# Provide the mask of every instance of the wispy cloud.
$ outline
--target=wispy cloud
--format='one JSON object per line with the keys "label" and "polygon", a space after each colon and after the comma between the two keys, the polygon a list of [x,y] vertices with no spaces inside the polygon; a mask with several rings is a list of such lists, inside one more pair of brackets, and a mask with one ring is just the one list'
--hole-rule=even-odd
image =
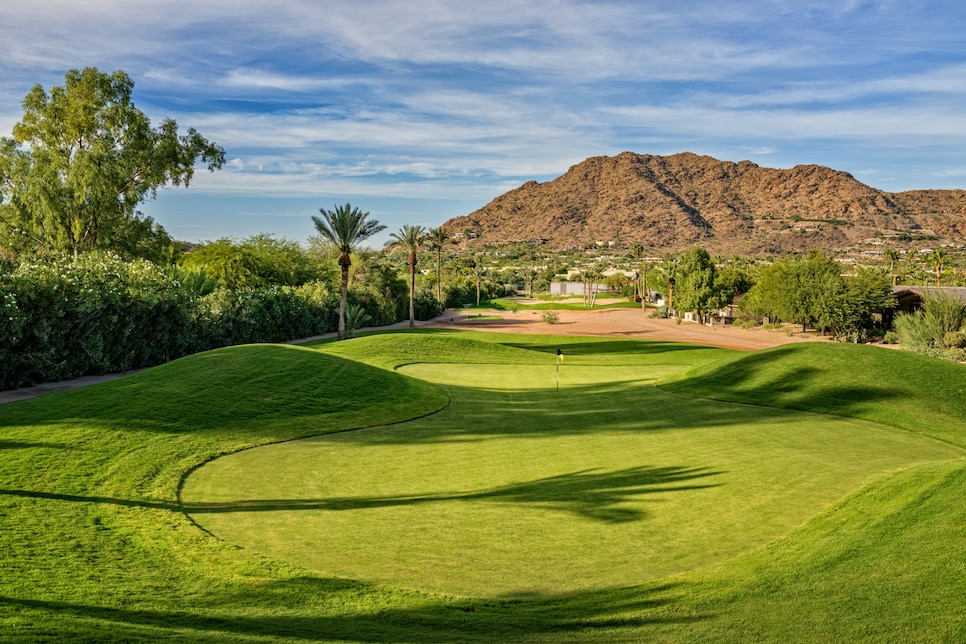
{"label": "wispy cloud", "polygon": [[280,199],[291,196],[368,195],[381,200],[444,199],[457,195],[484,202],[528,179],[549,180],[587,156],[623,152],[668,153],[689,150],[726,155],[748,155],[777,163],[822,163],[869,172],[868,177],[899,177],[890,188],[912,188],[918,180],[958,186],[966,143],[960,110],[966,90],[966,51],[962,47],[966,10],[960,2],[920,4],[892,0],[739,1],[695,0],[684,5],[675,0],[489,0],[484,3],[334,0],[212,0],[208,1],[36,0],[0,7],[0,128],[7,133],[20,116],[20,100],[33,84],[59,85],[67,68],[90,66],[127,71],[136,82],[135,102],[154,119],[170,116],[226,147],[230,163],[218,174],[198,173],[189,193],[212,198]]}

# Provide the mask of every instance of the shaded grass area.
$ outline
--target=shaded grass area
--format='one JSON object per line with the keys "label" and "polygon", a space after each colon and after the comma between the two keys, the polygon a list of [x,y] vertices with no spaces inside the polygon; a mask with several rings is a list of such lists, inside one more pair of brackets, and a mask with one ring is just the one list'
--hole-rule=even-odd
{"label": "shaded grass area", "polygon": [[[424,363],[552,365],[558,345],[566,352],[564,365],[649,367],[665,375],[710,361],[727,360],[729,352],[642,341],[613,351],[591,339],[418,333],[367,337],[311,349],[284,347],[238,347],[178,361],[126,379],[0,407],[0,638],[15,641],[696,641],[961,641],[966,638],[962,577],[963,478],[958,462],[923,466],[870,485],[780,541],[706,571],[630,586],[572,593],[543,593],[500,599],[467,599],[318,574],[229,545],[202,531],[177,509],[180,477],[210,457],[276,441],[416,418],[445,407],[449,397],[438,387],[390,371],[400,365]],[[943,407],[929,418],[938,426],[948,425],[957,444],[954,394],[940,373],[933,399]],[[795,394],[803,401],[825,381],[818,378]],[[377,404],[341,405],[363,394]],[[909,423],[909,411],[878,411]],[[869,410],[840,406],[839,413]],[[677,467],[708,467],[683,461]]]}
{"label": "shaded grass area", "polygon": [[845,343],[802,343],[787,345],[750,354],[735,354],[720,361],[701,366],[683,376],[670,376],[659,384],[665,390],[700,397],[861,418],[921,433],[966,448],[966,366],[906,352]]}

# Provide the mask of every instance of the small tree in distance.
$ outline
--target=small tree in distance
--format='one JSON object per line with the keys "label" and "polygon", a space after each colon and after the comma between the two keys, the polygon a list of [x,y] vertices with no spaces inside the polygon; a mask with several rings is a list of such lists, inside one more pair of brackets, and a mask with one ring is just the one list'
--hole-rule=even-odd
{"label": "small tree in distance", "polygon": [[452,235],[442,226],[428,230],[426,241],[430,249],[436,253],[436,276],[437,298],[441,304],[443,301],[441,287],[441,257],[444,246],[452,240]]}
{"label": "small tree in distance", "polygon": [[391,239],[387,246],[401,246],[407,253],[407,264],[409,268],[409,328],[415,328],[415,309],[414,305],[415,291],[415,274],[418,251],[425,238],[425,229],[421,226],[404,225],[399,232],[391,234]]}

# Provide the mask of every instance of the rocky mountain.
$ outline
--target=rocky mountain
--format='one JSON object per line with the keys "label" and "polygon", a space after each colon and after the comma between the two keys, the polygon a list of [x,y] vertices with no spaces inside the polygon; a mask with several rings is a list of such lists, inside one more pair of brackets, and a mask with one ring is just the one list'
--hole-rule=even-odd
{"label": "rocky mountain", "polygon": [[671,252],[699,244],[715,254],[765,254],[821,248],[833,251],[889,240],[907,244],[962,244],[966,235],[966,190],[920,190],[891,194],[863,184],[847,173],[816,165],[804,165],[785,170],[761,167],[749,161],[729,162],[685,152],[667,157],[625,153],[612,157],[592,157],[576,165],[558,179],[543,183],[530,181],[468,215],[452,219],[444,225],[472,246],[544,239],[549,249],[560,249],[598,245],[628,247],[637,241],[653,252]]}

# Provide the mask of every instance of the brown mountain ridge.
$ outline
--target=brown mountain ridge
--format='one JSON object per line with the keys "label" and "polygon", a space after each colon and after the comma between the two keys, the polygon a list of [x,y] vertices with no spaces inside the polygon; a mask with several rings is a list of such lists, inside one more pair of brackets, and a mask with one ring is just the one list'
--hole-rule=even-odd
{"label": "brown mountain ridge", "polygon": [[564,175],[546,183],[531,181],[506,193],[471,214],[449,220],[444,226],[465,238],[471,247],[543,239],[551,250],[607,244],[625,248],[638,242],[655,252],[673,252],[698,244],[717,254],[771,254],[815,248],[837,251],[880,240],[909,245],[962,245],[966,231],[966,190],[917,190],[893,194],[867,186],[848,173],[816,165],[801,165],[787,170],[761,167],[749,161],[730,162],[686,152],[669,156],[642,155],[626,152],[613,157],[592,157],[570,168]]}

